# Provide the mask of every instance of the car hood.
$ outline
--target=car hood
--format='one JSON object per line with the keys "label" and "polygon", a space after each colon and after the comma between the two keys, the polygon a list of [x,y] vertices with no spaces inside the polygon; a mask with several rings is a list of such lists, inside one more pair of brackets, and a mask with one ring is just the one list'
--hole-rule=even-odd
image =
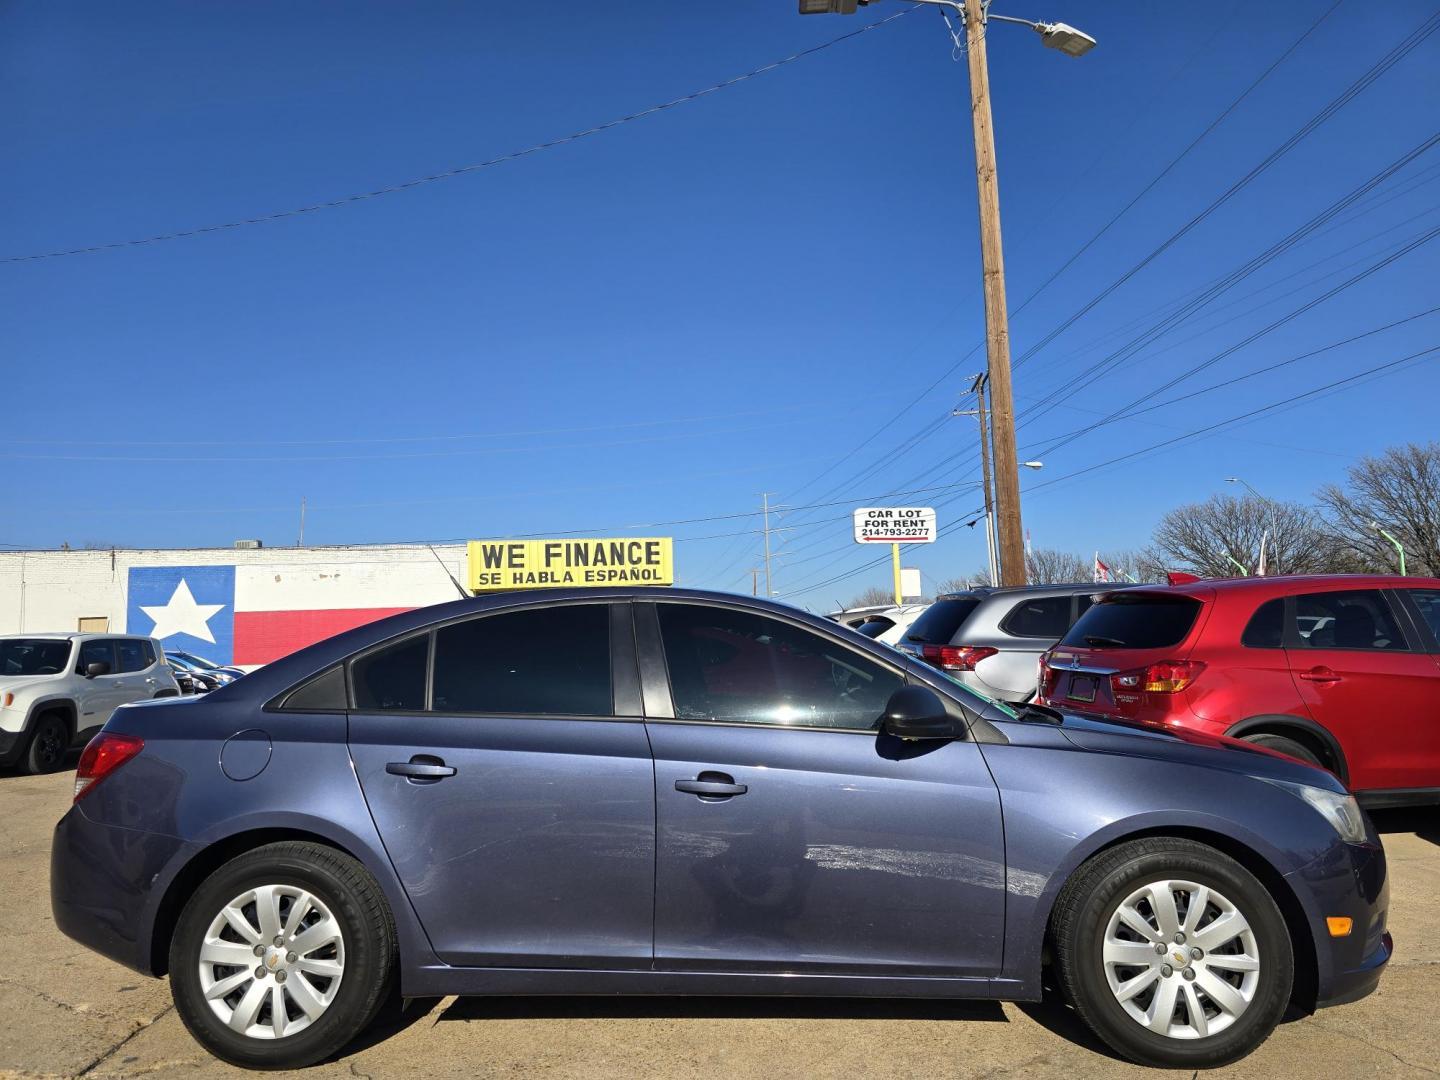
{"label": "car hood", "polygon": [[1344,786],[1332,773],[1277,752],[1237,739],[1203,733],[1179,727],[1126,721],[1064,711],[1060,731],[1071,744],[1083,750],[1127,755],[1215,768],[1254,777],[1304,784],[1344,792]]}

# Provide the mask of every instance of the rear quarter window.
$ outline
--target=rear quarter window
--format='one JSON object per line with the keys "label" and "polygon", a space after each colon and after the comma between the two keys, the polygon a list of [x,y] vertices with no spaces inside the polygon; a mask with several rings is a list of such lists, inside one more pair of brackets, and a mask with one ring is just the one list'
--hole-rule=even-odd
{"label": "rear quarter window", "polygon": [[979,598],[964,596],[939,600],[926,609],[912,625],[906,635],[906,640],[934,644],[949,644],[965,621],[979,605]]}
{"label": "rear quarter window", "polygon": [[1193,626],[1203,605],[1201,601],[1189,596],[1126,592],[1118,594],[1089,608],[1074,625],[1062,641],[1063,645],[1081,648],[1112,648],[1151,649],[1172,647],[1183,641]]}

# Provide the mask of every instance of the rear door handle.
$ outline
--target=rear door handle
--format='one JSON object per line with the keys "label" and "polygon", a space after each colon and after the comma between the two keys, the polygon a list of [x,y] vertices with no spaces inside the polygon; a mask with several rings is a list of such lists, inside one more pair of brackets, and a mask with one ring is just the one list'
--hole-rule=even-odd
{"label": "rear door handle", "polygon": [[391,762],[386,764],[386,773],[405,777],[412,783],[433,783],[456,774],[457,770],[453,767],[447,766],[442,759],[428,755],[415,755],[407,762]]}
{"label": "rear door handle", "polygon": [[1342,681],[1342,677],[1330,669],[1322,667],[1319,667],[1298,673],[1299,678],[1308,681],[1320,683],[1332,683]]}
{"label": "rear door handle", "polygon": [[696,780],[675,780],[674,785],[676,791],[693,794],[705,798],[727,798],[745,794],[748,790],[748,785],[735,783],[732,777],[724,773],[707,771],[701,773]]}

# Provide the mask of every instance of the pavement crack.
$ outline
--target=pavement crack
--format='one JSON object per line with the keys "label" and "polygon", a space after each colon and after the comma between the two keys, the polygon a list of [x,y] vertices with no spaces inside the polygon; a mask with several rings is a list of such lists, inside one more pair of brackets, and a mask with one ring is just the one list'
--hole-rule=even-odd
{"label": "pavement crack", "polygon": [[360,1072],[353,1061],[347,1063],[349,1072],[353,1076],[360,1080],[374,1080],[370,1074]]}
{"label": "pavement crack", "polygon": [[173,1003],[166,1006],[150,1020],[140,1022],[124,1037],[107,1049],[82,1069],[73,1075],[76,1080],[89,1074],[120,1050],[134,1038],[174,1010]]}
{"label": "pavement crack", "polygon": [[1408,1060],[1389,1048],[1373,1042],[1363,1037],[1341,1029],[1320,1023],[1313,1017],[1306,1018],[1304,1022],[1321,1030],[1348,1040],[1356,1042],[1388,1055],[1404,1066],[1432,1075],[1440,1075],[1440,1071]]}

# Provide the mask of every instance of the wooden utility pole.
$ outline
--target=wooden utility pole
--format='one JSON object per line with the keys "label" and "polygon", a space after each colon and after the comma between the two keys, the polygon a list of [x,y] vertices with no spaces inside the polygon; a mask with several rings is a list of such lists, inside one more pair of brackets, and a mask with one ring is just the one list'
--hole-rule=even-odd
{"label": "wooden utility pole", "polygon": [[977,417],[980,429],[980,444],[982,460],[982,480],[984,491],[985,521],[989,573],[992,585],[999,584],[998,563],[995,540],[995,524],[988,441],[990,437],[986,406],[985,391],[986,377],[982,375],[976,381],[975,390],[977,401]]}
{"label": "wooden utility pole", "polygon": [[762,493],[762,504],[764,543],[764,574],[767,600],[773,596],[771,572],[770,526],[769,522],[770,512],[768,500],[768,493]]}
{"label": "wooden utility pole", "polygon": [[991,390],[991,423],[1001,584],[1020,585],[1027,583],[1020,504],[1010,354],[994,136],[990,103],[984,20],[981,0],[964,0],[966,41],[972,101],[972,116],[975,148],[987,342],[988,373]]}

